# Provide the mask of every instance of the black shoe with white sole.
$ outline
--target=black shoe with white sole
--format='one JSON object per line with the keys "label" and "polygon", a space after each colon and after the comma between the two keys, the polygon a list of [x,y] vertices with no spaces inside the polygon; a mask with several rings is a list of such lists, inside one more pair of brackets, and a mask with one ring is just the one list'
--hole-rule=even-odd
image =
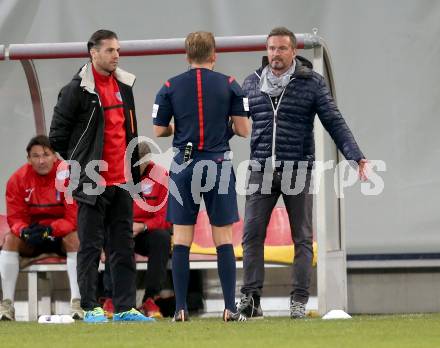
{"label": "black shoe with white sole", "polygon": [[225,309],[223,313],[223,321],[227,322],[232,321],[246,321],[247,319],[245,316],[238,311],[237,312],[233,312],[227,309]]}
{"label": "black shoe with white sole", "polygon": [[263,318],[263,312],[259,303],[258,302],[258,306],[255,302],[254,295],[250,294],[245,294],[240,300],[240,301],[237,306],[239,312],[243,315],[248,319],[259,319]]}

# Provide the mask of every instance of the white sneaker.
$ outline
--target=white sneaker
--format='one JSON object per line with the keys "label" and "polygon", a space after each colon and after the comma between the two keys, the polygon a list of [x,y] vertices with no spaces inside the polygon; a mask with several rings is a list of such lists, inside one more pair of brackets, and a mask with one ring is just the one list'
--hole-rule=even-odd
{"label": "white sneaker", "polygon": [[75,298],[71,300],[71,317],[76,320],[83,320],[84,316],[84,312],[80,304],[80,299],[76,298]]}
{"label": "white sneaker", "polygon": [[15,309],[13,305],[11,300],[7,299],[0,301],[0,321],[15,321]]}

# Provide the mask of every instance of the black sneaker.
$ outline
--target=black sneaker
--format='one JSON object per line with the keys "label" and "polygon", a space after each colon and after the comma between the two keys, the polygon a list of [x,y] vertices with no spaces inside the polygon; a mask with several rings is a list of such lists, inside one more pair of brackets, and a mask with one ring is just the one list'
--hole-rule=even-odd
{"label": "black sneaker", "polygon": [[246,321],[247,319],[245,316],[238,311],[236,312],[235,313],[227,309],[225,309],[223,313],[223,321],[227,322],[232,321]]}
{"label": "black sneaker", "polygon": [[189,321],[189,315],[187,311],[183,310],[177,310],[172,320],[174,322],[184,322]]}
{"label": "black sneaker", "polygon": [[294,296],[291,296],[290,301],[290,315],[291,319],[304,319],[305,317],[305,304],[294,300],[293,297]]}
{"label": "black sneaker", "polygon": [[247,318],[250,319],[259,319],[263,318],[263,312],[260,305],[256,306],[255,305],[254,297],[250,294],[245,294],[240,300],[237,307],[238,311],[239,312]]}

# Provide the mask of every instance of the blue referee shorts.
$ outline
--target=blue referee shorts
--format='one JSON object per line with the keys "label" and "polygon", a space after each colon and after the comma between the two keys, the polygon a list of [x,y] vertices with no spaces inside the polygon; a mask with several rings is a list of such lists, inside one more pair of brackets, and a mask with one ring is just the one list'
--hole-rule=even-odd
{"label": "blue referee shorts", "polygon": [[[225,159],[224,153],[194,152],[192,160],[183,164],[183,152],[181,151],[175,156],[170,169],[170,187],[167,211],[167,220],[173,224],[186,225],[194,225],[196,222],[201,200],[203,198],[211,224],[215,226],[223,226],[239,221],[236,192],[235,187],[236,180],[232,165],[232,161]],[[178,195],[172,187],[172,181],[175,185]]]}

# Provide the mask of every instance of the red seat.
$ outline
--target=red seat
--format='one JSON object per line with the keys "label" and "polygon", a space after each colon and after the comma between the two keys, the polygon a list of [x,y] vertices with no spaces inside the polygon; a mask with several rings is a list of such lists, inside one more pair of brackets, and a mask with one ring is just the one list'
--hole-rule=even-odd
{"label": "red seat", "polygon": [[244,224],[243,220],[240,217],[240,220],[232,225],[232,243],[234,247],[239,246],[241,246],[243,234]]}
{"label": "red seat", "polygon": [[[210,248],[215,247],[212,237],[212,228],[210,223],[208,214],[205,209],[199,212],[194,230],[194,238],[193,242],[199,246],[203,248]],[[241,219],[232,225],[232,243],[235,247],[241,245],[243,232],[243,220]]]}
{"label": "red seat", "polygon": [[[287,263],[292,263],[294,256],[294,251],[292,237],[288,215],[285,207],[276,207],[273,211],[267,229],[264,252],[265,261],[289,264]],[[313,243],[313,265],[316,265],[317,259],[317,245],[315,241]]]}
{"label": "red seat", "polygon": [[65,264],[66,262],[66,258],[61,256],[48,256],[50,257],[46,257],[39,259],[35,260],[30,263],[31,265],[38,264]]}
{"label": "red seat", "polygon": [[287,212],[285,207],[275,207],[271,215],[270,221],[268,225],[267,230],[265,244],[267,246],[274,246],[291,245],[293,244],[291,234],[290,224]]}
{"label": "red seat", "polygon": [[217,260],[217,256],[216,255],[212,255],[200,254],[191,253],[190,256],[189,260],[192,261],[215,261]]}
{"label": "red seat", "polygon": [[148,257],[138,254],[135,254],[135,260],[137,263],[140,262],[138,263],[142,262],[146,262],[148,261]]}
{"label": "red seat", "polygon": [[194,237],[193,242],[197,244],[199,247],[206,248],[210,248],[215,247],[212,237],[212,230],[207,211],[203,210],[199,212],[196,223],[194,227]]}

